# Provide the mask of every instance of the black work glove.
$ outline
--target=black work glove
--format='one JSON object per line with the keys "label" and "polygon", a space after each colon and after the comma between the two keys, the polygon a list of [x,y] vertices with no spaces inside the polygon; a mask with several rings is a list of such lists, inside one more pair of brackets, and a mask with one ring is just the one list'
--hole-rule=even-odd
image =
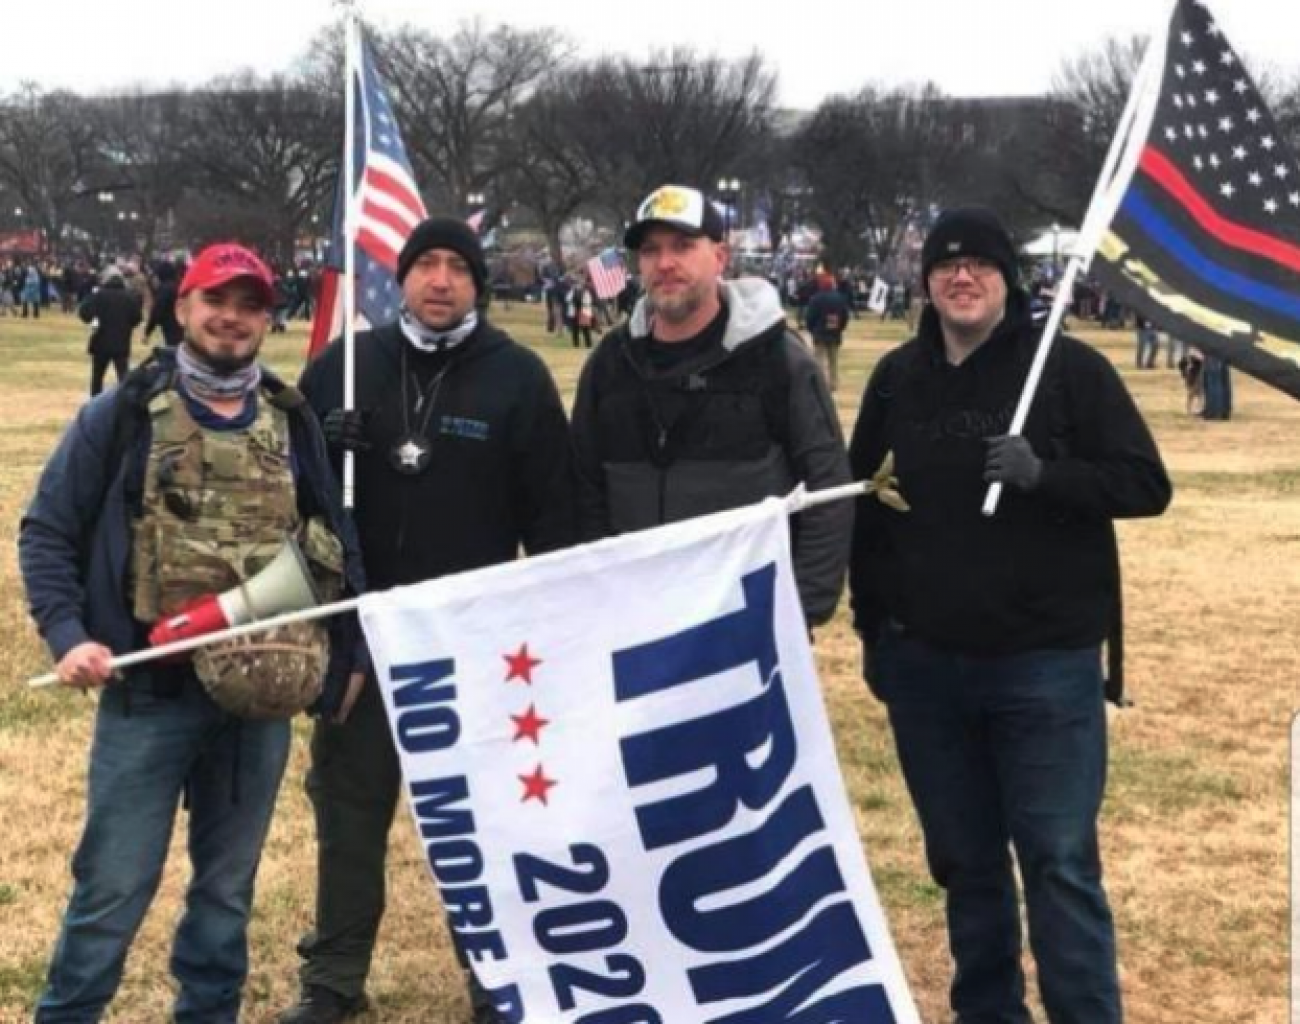
{"label": "black work glove", "polygon": [[322,427],[326,442],[331,448],[357,452],[364,452],[370,450],[372,446],[368,436],[368,426],[369,414],[362,410],[346,410],[337,408],[330,411],[323,420]]}
{"label": "black work glove", "polygon": [[1021,435],[1002,435],[986,438],[987,451],[984,480],[990,483],[998,482],[1010,485],[1023,492],[1035,490],[1041,477],[1042,461],[1034,453],[1029,441]]}

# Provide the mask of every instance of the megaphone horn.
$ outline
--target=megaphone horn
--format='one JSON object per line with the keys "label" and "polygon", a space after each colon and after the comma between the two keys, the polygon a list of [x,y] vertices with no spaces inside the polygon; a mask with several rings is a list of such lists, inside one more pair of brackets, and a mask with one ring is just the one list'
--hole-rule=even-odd
{"label": "megaphone horn", "polygon": [[269,563],[255,575],[238,586],[218,595],[204,595],[167,618],[156,623],[148,636],[151,646],[159,646],[318,605],[320,601],[306,560],[295,540],[290,537]]}

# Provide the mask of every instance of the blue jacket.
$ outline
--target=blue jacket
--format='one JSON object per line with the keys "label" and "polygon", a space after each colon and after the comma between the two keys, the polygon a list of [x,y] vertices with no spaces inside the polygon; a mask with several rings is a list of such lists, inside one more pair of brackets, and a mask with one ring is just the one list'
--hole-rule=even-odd
{"label": "blue jacket", "polygon": [[[151,440],[147,407],[150,399],[173,384],[175,350],[161,350],[130,374],[121,387],[107,391],[83,406],[44,468],[32,500],[21,521],[18,540],[20,566],[32,615],[56,662],[77,645],[93,639],[121,655],[143,646],[144,628],[134,619],[128,598],[127,572],[131,555],[132,520],[138,508]],[[366,585],[353,523],[344,511],[317,421],[305,403],[288,411],[291,450],[295,461],[300,515],[321,515],[344,545],[346,591],[359,595]],[[318,711],[333,711],[344,690],[349,672],[365,666],[366,657],[356,616],[348,613],[330,618],[331,656]],[[264,368],[263,387],[274,395],[285,389],[285,384]],[[140,685],[149,675],[146,671],[127,673],[127,685]]]}

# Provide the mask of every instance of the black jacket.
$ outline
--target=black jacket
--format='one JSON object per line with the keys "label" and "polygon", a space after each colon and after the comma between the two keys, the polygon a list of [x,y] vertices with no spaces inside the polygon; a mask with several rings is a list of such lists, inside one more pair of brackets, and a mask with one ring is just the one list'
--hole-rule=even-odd
{"label": "black jacket", "polygon": [[176,316],[176,310],[178,287],[174,281],[164,281],[157,289],[143,336],[147,341],[155,329],[160,329],[165,344],[176,347],[183,338],[183,330]]}
{"label": "black jacket", "polygon": [[852,313],[851,307],[847,299],[838,290],[824,289],[815,294],[809,301],[805,314],[805,326],[815,341],[824,344],[840,344]]}
{"label": "black jacket", "polygon": [[1079,341],[1063,335],[1056,340],[1024,432],[1044,464],[1038,487],[1028,495],[1006,487],[996,516],[983,516],[985,437],[1006,434],[1040,334],[1030,323],[1024,294],[1012,292],[1006,318],[989,339],[957,367],[947,364],[935,310],[926,309],[916,338],[883,357],[865,391],[849,454],[857,478],[872,476],[888,452],[894,452],[900,492],[912,510],[896,512],[870,496],[859,501],[850,576],[855,626],[870,644],[887,618],[939,648],[974,654],[1005,655],[1036,649],[1075,649],[1098,643],[1112,634],[1120,616],[1119,567],[1113,519],[1159,515],[1171,500],[1171,484],[1148,428],[1109,360]]}
{"label": "black jacket", "polygon": [[120,281],[111,281],[91,294],[79,307],[78,316],[88,324],[97,321],[97,325],[90,338],[88,348],[89,354],[107,356],[120,356],[129,354],[133,330],[143,319],[141,304],[137,296],[127,290]]}
{"label": "black jacket", "polygon": [[[722,294],[728,312],[725,331],[714,348],[666,371],[657,371],[647,359],[648,325],[644,304],[638,306],[630,321],[609,332],[584,366],[573,410],[575,443],[579,462],[580,519],[585,540],[633,531],[785,495],[800,483],[815,491],[848,483],[848,466],[837,416],[823,376],[807,347],[787,329],[777,293],[767,281],[743,279],[726,283]],[[805,510],[792,520],[793,559],[803,609],[809,624],[820,625],[832,616],[842,590],[852,518],[851,503],[842,501]]]}
{"label": "black jacket", "polygon": [[[357,453],[355,517],[370,587],[378,590],[513,560],[521,547],[532,554],[567,546],[576,540],[572,460],[567,420],[551,374],[538,356],[483,321],[472,336],[444,357],[417,351],[394,324],[360,334],[356,340],[356,408],[368,412],[369,451]],[[342,406],[343,343],[335,341],[304,372],[299,384],[320,416]],[[408,429],[415,431],[425,419],[423,434],[431,444],[431,462],[421,475],[405,475],[392,466],[390,455]],[[416,387],[427,394],[438,371],[447,370],[435,396],[416,414]]]}

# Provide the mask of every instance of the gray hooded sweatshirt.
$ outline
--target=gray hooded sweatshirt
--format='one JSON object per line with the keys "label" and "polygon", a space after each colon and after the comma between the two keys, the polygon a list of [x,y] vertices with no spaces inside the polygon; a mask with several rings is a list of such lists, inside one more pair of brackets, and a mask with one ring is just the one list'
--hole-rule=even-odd
{"label": "gray hooded sweatshirt", "polygon": [[[750,504],[771,496],[784,496],[800,483],[812,491],[848,483],[850,475],[842,433],[826,381],[807,346],[787,328],[777,291],[765,280],[750,278],[721,283],[721,296],[728,318],[719,344],[667,369],[659,370],[647,356],[652,328],[649,305],[643,297],[628,322],[608,333],[583,367],[573,411],[573,433],[578,456],[580,525],[585,539],[591,540]],[[852,526],[853,502],[844,501],[813,508],[791,517],[792,543],[796,577],[805,616],[812,626],[831,618],[842,590]],[[665,406],[677,413],[668,423],[660,415]]]}

